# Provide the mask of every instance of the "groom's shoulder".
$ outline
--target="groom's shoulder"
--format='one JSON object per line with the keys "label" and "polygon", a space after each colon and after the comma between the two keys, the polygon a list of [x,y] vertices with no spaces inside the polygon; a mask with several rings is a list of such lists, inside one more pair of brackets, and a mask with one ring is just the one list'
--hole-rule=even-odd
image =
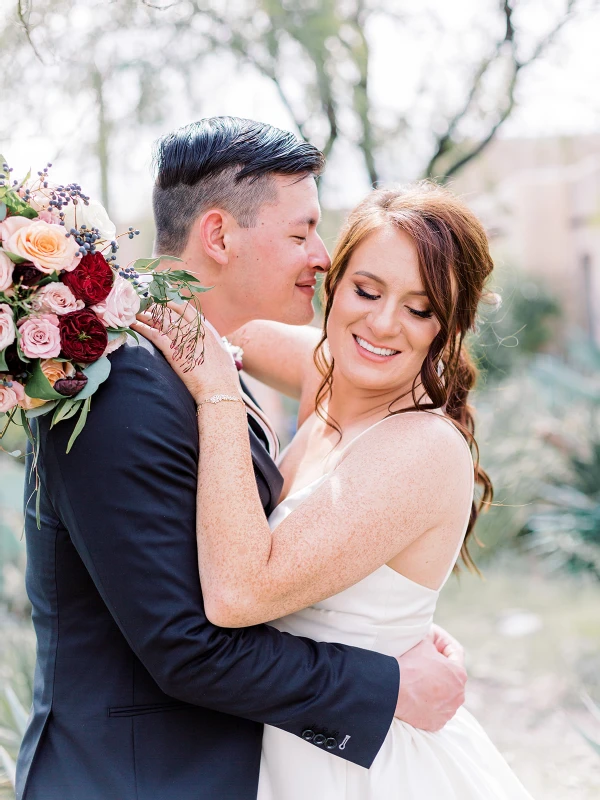
{"label": "groom's shoulder", "polygon": [[149,401],[158,396],[163,402],[172,403],[180,407],[189,405],[195,413],[195,404],[185,385],[171,367],[160,351],[151,343],[140,335],[138,343],[128,335],[127,342],[108,357],[111,363],[111,372],[103,389],[108,393],[122,397],[130,397],[134,395],[138,401],[145,398]]}

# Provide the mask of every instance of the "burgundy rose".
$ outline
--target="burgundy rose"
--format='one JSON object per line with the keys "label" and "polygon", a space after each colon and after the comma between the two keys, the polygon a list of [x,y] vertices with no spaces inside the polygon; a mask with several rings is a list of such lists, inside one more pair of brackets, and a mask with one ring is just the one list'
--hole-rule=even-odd
{"label": "burgundy rose", "polygon": [[114,275],[113,271],[102,254],[97,253],[84,256],[77,267],[72,272],[63,272],[60,279],[69,287],[76,298],[81,300],[87,305],[93,305],[103,302],[109,294],[113,285]]}
{"label": "burgundy rose", "polygon": [[16,342],[5,349],[4,354],[9,373],[16,377],[20,377],[27,376],[27,364],[20,359],[18,353]]}
{"label": "burgundy rose", "polygon": [[60,379],[55,382],[53,387],[56,392],[67,397],[72,397],[79,393],[84,388],[88,381],[87,377],[82,371],[77,371],[73,377]]}
{"label": "burgundy rose", "polygon": [[62,315],[59,319],[61,350],[65,357],[79,363],[90,363],[99,359],[105,351],[108,341],[108,335],[105,327],[93,311],[86,309]]}
{"label": "burgundy rose", "polygon": [[23,262],[23,263],[16,265],[13,270],[12,279],[14,284],[20,283],[24,286],[33,286],[42,278],[46,276],[30,262]]}

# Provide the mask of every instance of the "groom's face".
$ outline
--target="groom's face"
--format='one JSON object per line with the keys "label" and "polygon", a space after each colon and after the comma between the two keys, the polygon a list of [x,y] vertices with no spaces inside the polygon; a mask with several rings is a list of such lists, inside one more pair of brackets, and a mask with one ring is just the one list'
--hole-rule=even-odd
{"label": "groom's face", "polygon": [[329,255],[317,231],[320,212],[316,183],[313,176],[303,177],[278,175],[273,178],[277,192],[276,201],[262,204],[255,227],[249,228],[237,228],[234,233],[233,257],[227,270],[228,294],[247,310],[253,319],[268,319],[293,324],[307,324],[313,317],[312,299],[314,295],[317,273],[327,271],[330,265]]}

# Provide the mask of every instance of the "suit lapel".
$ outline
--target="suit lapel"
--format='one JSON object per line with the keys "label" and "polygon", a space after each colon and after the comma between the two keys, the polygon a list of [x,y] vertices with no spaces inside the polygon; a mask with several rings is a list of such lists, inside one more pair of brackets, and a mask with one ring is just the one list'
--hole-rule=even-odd
{"label": "suit lapel", "polygon": [[[252,456],[256,479],[262,504],[268,517],[277,504],[283,487],[283,478],[274,461],[269,454],[265,445],[250,426],[248,427]],[[242,380],[240,380],[243,391],[250,399],[252,403],[260,412],[264,421],[264,415]]]}

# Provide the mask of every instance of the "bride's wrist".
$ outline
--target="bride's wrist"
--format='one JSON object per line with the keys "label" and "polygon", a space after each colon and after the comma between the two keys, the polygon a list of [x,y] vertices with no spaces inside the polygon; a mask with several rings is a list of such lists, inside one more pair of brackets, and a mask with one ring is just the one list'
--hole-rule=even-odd
{"label": "bride's wrist", "polygon": [[213,404],[226,399],[234,401],[238,400],[243,403],[243,401],[239,387],[218,386],[211,389],[205,389],[194,393],[194,400],[199,408],[206,404]]}

